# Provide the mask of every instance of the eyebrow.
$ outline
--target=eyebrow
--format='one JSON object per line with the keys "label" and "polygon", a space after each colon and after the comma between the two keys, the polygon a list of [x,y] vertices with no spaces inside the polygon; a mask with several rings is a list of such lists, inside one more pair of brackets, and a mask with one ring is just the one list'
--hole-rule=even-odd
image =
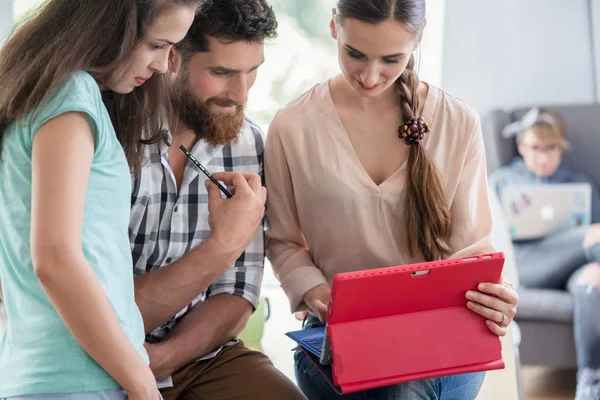
{"label": "eyebrow", "polygon": [[[210,70],[215,71],[223,73],[233,74],[237,74],[242,72],[241,70],[237,70],[229,68],[218,66],[212,66],[207,68]],[[252,72],[257,69],[264,63],[264,59],[261,63],[251,68],[248,72],[248,73]]]}
{"label": "eyebrow", "polygon": [[170,41],[166,39],[159,39],[157,40],[165,43],[171,46],[174,46],[175,44],[175,43]]}
{"label": "eyebrow", "polygon": [[[367,55],[347,44],[344,44],[344,45],[347,49],[355,52],[360,54],[364,56],[366,56]],[[394,53],[396,54],[392,54],[380,57],[381,58],[393,58],[397,57],[402,56],[405,54],[403,53]]]}

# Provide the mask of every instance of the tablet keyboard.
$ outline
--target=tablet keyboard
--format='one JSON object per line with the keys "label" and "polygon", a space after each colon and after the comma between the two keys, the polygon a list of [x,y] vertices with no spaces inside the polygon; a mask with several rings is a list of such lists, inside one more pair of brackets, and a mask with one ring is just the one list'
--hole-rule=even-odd
{"label": "tablet keyboard", "polygon": [[307,339],[304,340],[305,343],[310,346],[319,354],[320,354],[322,348],[323,342],[323,336],[319,336],[321,337],[315,337]]}

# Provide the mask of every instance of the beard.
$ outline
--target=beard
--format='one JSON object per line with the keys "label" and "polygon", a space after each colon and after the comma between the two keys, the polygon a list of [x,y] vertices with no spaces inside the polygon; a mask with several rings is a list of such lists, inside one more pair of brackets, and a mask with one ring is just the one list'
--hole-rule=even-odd
{"label": "beard", "polygon": [[[190,90],[187,78],[187,71],[183,71],[176,79],[172,86],[170,96],[174,111],[179,120],[195,133],[198,138],[204,140],[214,147],[221,146],[228,146],[238,141],[241,129],[245,120],[244,105],[239,105],[230,99],[210,98],[205,101],[198,100]],[[229,113],[219,113],[211,111],[211,104],[227,107],[236,106],[235,112]]]}

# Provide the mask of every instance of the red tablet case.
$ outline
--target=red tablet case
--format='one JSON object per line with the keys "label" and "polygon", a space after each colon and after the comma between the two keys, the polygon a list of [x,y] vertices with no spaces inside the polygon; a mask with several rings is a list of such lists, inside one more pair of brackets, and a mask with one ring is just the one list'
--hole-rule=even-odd
{"label": "red tablet case", "polygon": [[502,252],[484,255],[334,275],[327,319],[327,333],[330,339],[333,359],[331,374],[311,353],[305,352],[338,393],[348,393],[427,378],[504,368],[499,337],[490,331],[485,324],[485,319],[467,308],[465,294],[467,290],[476,290],[480,282],[500,282],[504,259]]}

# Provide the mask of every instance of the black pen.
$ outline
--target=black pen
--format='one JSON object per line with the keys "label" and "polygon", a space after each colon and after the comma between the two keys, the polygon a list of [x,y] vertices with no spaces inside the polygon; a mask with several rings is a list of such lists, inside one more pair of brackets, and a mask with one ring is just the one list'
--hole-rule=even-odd
{"label": "black pen", "polygon": [[180,148],[191,161],[216,185],[227,198],[231,198],[232,194],[219,182],[215,179],[205,167],[201,165],[189,151],[182,145],[180,145]]}

